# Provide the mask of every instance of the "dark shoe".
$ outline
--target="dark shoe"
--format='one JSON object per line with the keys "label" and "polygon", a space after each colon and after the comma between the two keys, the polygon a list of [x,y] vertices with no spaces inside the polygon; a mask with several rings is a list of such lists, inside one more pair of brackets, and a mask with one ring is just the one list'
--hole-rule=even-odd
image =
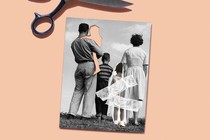
{"label": "dark shoe", "polygon": [[101,117],[103,115],[100,113],[95,115],[97,116],[95,117]]}
{"label": "dark shoe", "polygon": [[70,119],[74,119],[75,117],[75,116],[71,114],[67,114],[67,117],[65,118]]}
{"label": "dark shoe", "polygon": [[81,120],[90,120],[92,118],[82,117],[81,116]]}
{"label": "dark shoe", "polygon": [[133,123],[131,124],[137,126],[141,125],[139,122],[137,123]]}
{"label": "dark shoe", "polygon": [[102,115],[101,118],[103,120],[107,120],[107,116],[106,115]]}
{"label": "dark shoe", "polygon": [[100,113],[98,114],[96,114],[97,119],[100,120],[102,119],[102,114]]}
{"label": "dark shoe", "polygon": [[101,116],[96,118],[99,120],[102,120],[102,117]]}

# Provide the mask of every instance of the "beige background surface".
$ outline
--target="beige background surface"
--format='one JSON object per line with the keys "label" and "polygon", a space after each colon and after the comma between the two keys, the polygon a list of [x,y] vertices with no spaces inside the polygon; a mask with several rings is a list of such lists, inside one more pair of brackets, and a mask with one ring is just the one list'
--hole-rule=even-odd
{"label": "beige background surface", "polygon": [[[88,5],[77,6],[67,9],[56,21],[56,26],[54,31],[49,37],[42,39],[33,36],[30,29],[31,22],[34,17],[33,12],[47,13],[53,9],[57,5],[60,0],[36,0],[44,3],[39,3],[26,0],[17,0],[15,1],[2,1],[0,7],[1,17],[0,30],[1,34],[0,49],[0,108],[1,112],[0,123],[0,139],[5,140],[19,139],[26,140],[48,139],[53,140],[80,139],[103,140],[107,139],[158,140],[196,139],[206,140],[210,139],[209,133],[210,117],[209,109],[210,105],[209,99],[210,95],[209,84],[210,75],[209,74],[210,44],[209,40],[210,28],[209,8],[210,4],[209,0],[196,0],[192,1],[188,0],[176,0],[172,1],[164,0],[128,0],[135,5],[127,7],[133,11],[123,13],[117,12],[111,12],[104,9],[101,12],[98,7],[91,9],[92,6]],[[149,22],[153,24],[152,35],[149,86],[146,126],[145,134],[112,133],[91,131],[69,130],[63,130],[59,129],[59,114],[60,108],[61,88],[65,24],[66,17],[107,19]]]}

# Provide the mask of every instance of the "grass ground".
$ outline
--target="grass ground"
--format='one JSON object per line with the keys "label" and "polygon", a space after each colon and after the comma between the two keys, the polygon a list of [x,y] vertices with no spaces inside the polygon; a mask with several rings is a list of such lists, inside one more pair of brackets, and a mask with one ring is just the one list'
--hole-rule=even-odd
{"label": "grass ground", "polygon": [[129,123],[124,127],[123,128],[115,125],[114,124],[111,118],[112,117],[110,117],[105,120],[99,120],[94,116],[92,116],[90,120],[83,120],[79,119],[82,117],[78,116],[73,119],[66,119],[66,115],[68,114],[62,113],[60,115],[60,128],[70,129],[74,129],[91,130],[105,131],[118,132],[134,132],[143,133],[144,131],[145,123],[145,119],[141,119],[139,120],[140,124],[139,126],[136,126],[132,124],[133,120],[130,120],[130,123]]}

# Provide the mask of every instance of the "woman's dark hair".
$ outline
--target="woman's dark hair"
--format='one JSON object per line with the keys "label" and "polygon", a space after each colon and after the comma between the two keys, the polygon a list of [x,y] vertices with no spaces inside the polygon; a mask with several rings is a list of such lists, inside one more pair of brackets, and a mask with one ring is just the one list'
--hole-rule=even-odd
{"label": "woman's dark hair", "polygon": [[110,54],[108,53],[104,53],[102,57],[102,62],[106,61],[110,61]]}
{"label": "woman's dark hair", "polygon": [[81,23],[79,26],[79,31],[78,29],[79,33],[86,32],[89,30],[89,25],[85,23]]}
{"label": "woman's dark hair", "polygon": [[116,66],[115,71],[118,73],[122,73],[122,63],[120,63]]}
{"label": "woman's dark hair", "polygon": [[135,34],[133,35],[132,36],[130,40],[131,44],[133,44],[133,46],[139,46],[143,44],[143,40],[142,36],[144,35]]}

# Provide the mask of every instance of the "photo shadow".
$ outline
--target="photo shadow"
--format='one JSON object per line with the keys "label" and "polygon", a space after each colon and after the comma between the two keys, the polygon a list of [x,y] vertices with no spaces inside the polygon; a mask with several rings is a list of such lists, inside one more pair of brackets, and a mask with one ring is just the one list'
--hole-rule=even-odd
{"label": "photo shadow", "polygon": [[45,3],[50,1],[52,0],[27,0],[31,2],[41,3]]}

